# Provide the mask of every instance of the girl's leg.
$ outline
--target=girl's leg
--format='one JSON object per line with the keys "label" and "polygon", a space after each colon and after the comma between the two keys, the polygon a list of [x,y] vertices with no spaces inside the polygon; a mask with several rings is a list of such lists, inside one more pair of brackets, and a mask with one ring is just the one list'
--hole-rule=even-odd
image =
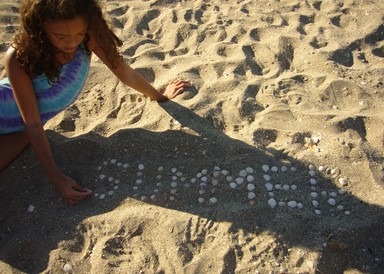
{"label": "girl's leg", "polygon": [[24,132],[19,132],[17,133],[8,134],[4,135],[0,135],[0,172],[14,160],[25,148],[29,143],[29,141],[26,133]]}

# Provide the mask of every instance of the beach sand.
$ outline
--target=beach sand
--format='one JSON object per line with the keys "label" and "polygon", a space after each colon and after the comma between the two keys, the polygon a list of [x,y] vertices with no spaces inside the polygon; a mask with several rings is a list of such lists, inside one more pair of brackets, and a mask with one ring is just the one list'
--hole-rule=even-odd
{"label": "beach sand", "polygon": [[[0,176],[0,273],[175,273],[384,273],[384,22],[384,2],[379,0],[315,1],[286,0],[190,1],[160,0],[134,1],[104,1],[105,10],[116,33],[124,42],[121,51],[127,62],[141,73],[157,88],[164,87],[171,80],[181,78],[191,81],[194,86],[172,101],[158,104],[124,85],[94,56],[89,76],[83,91],[75,103],[48,123],[46,128],[55,158],[62,170],[93,191],[92,196],[76,205],[67,204],[49,181],[31,149],[27,148]],[[18,28],[18,1],[0,0],[1,58]],[[0,76],[5,77],[4,67],[1,63]]]}

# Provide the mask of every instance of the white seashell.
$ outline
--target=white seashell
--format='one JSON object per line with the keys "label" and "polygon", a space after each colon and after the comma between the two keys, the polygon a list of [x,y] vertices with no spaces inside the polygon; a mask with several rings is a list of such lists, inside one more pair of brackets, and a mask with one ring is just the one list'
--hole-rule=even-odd
{"label": "white seashell", "polygon": [[244,178],[240,177],[237,177],[239,178],[235,178],[237,179],[235,180],[238,185],[242,184],[243,182],[244,184]]}
{"label": "white seashell", "polygon": [[169,198],[172,202],[173,200],[174,202],[175,198],[174,196],[170,196]]}
{"label": "white seashell", "polygon": [[199,203],[203,203],[204,202],[204,198],[200,197],[199,196],[198,201]]}
{"label": "white seashell", "polygon": [[264,172],[268,172],[270,169],[268,165],[264,164],[263,166],[262,164],[262,169]]}
{"label": "white seashell", "polygon": [[100,171],[102,168],[101,166],[98,166],[97,169],[98,170]]}
{"label": "white seashell", "polygon": [[67,263],[65,263],[63,267],[63,270],[68,273],[71,274],[73,273],[73,269],[71,265]]}
{"label": "white seashell", "polygon": [[254,172],[253,168],[249,167],[248,168],[247,166],[246,171],[248,174],[252,174]]}
{"label": "white seashell", "polygon": [[237,185],[235,182],[231,182],[230,185],[231,188],[234,189],[238,186]]}
{"label": "white seashell", "polygon": [[338,205],[337,208],[339,210],[344,210],[344,206],[342,205]]}
{"label": "white seashell", "polygon": [[143,180],[141,179],[136,179],[135,184],[142,184],[143,182]]}
{"label": "white seashell", "polygon": [[108,180],[110,182],[114,181],[113,180],[113,177],[109,177]]}
{"label": "white seashell", "polygon": [[197,179],[198,178],[200,178],[204,175],[200,172],[196,174]]}
{"label": "white seashell", "polygon": [[268,194],[270,197],[274,197],[276,195],[272,192],[268,192]]}
{"label": "white seashell", "polygon": [[150,196],[151,200],[155,200],[156,196],[156,194],[155,196],[154,194]]}
{"label": "white seashell", "polygon": [[284,207],[282,206],[286,206],[286,202],[282,201],[280,201],[279,204],[279,206]]}
{"label": "white seashell", "polygon": [[179,178],[178,177],[174,175],[174,176],[171,177],[172,180],[175,181]]}
{"label": "white seashell", "polygon": [[213,204],[217,203],[218,201],[216,197],[211,197],[209,200],[210,203]]}
{"label": "white seashell", "polygon": [[285,166],[282,166],[281,169],[282,172],[287,172],[288,170],[289,169]]}
{"label": "white seashell", "polygon": [[273,185],[270,183],[266,183],[265,186],[268,191],[271,191],[273,189]]}
{"label": "white seashell", "polygon": [[248,175],[247,178],[247,182],[253,182],[255,180],[254,176],[250,175]]}
{"label": "white seashell", "polygon": [[318,170],[321,172],[324,172],[325,171],[325,167],[323,166],[319,166]]}
{"label": "white seashell", "polygon": [[208,181],[208,178],[205,176],[204,175],[201,179],[201,181],[206,182]]}
{"label": "white seashell", "polygon": [[317,209],[315,209],[315,213],[318,215],[322,214],[321,213],[321,211]]}
{"label": "white seashell", "polygon": [[334,198],[337,197],[337,193],[336,192],[332,192],[328,194],[330,195],[329,196]]}
{"label": "white seashell", "polygon": [[310,179],[310,184],[313,185],[317,184],[317,180],[313,178]]}
{"label": "white seashell", "polygon": [[109,161],[113,164],[116,164],[117,160],[115,159],[111,159],[111,161]]}
{"label": "white seashell", "polygon": [[143,195],[139,198],[143,201],[146,200],[147,197],[144,195]]}
{"label": "white seashell", "polygon": [[225,170],[222,170],[221,173],[225,176],[229,175],[229,171]]}
{"label": "white seashell", "polygon": [[227,176],[226,179],[228,182],[232,182],[233,181],[233,177],[231,176]]}
{"label": "white seashell", "polygon": [[317,200],[312,200],[312,203],[314,207],[318,207],[319,204]]}
{"label": "white seashell", "polygon": [[293,190],[297,190],[297,185],[291,185],[291,189]]}
{"label": "white seashell", "polygon": [[160,191],[158,189],[153,189],[155,190],[152,192],[157,193]]}
{"label": "white seashell", "polygon": [[275,187],[275,189],[279,190],[283,189],[282,188],[281,184],[276,184]]}
{"label": "white seashell", "polygon": [[316,168],[313,164],[310,164],[308,167],[308,169],[313,171],[317,169]]}
{"label": "white seashell", "polygon": [[326,191],[322,191],[321,194],[324,198],[325,197],[327,196],[327,192]]}
{"label": "white seashell", "polygon": [[313,191],[317,191],[317,188],[313,186],[312,186],[309,188]]}
{"label": "white seashell", "polygon": [[156,175],[156,179],[158,180],[162,179],[162,175],[160,174],[158,175]]}
{"label": "white seashell", "polygon": [[109,191],[108,194],[110,196],[112,196],[114,193],[114,191]]}
{"label": "white seashell", "polygon": [[191,178],[190,182],[191,180],[191,183],[196,183],[197,179],[195,178]]}
{"label": "white seashell", "polygon": [[255,189],[255,185],[253,184],[248,184],[247,187],[248,191],[253,191]]}
{"label": "white seashell", "polygon": [[143,164],[139,164],[138,167],[139,170],[144,170],[144,168],[145,168]]}
{"label": "white seashell", "polygon": [[342,178],[338,178],[340,179],[338,180],[341,186],[345,186],[349,183],[348,182],[346,177],[340,177]]}
{"label": "white seashell", "polygon": [[200,189],[199,192],[200,195],[202,195],[206,192],[205,191],[204,189]]}
{"label": "white seashell", "polygon": [[159,187],[163,184],[160,182],[159,182],[155,184],[157,185],[155,186]]}
{"label": "white seashell", "polygon": [[158,166],[158,171],[163,171],[163,167],[161,165],[159,168]]}
{"label": "white seashell", "polygon": [[106,195],[105,194],[101,194],[99,197],[100,199],[104,199]]}
{"label": "white seashell", "polygon": [[263,176],[264,180],[269,181],[271,180],[271,176],[267,174],[264,174]]}
{"label": "white seashell", "polygon": [[180,177],[184,174],[183,173],[179,171],[179,172],[176,173],[176,176]]}
{"label": "white seashell", "polygon": [[177,192],[177,190],[175,189],[173,189],[169,192],[173,195],[175,195]]}
{"label": "white seashell", "polygon": [[208,171],[206,170],[208,169],[204,169],[200,172],[205,175],[206,175]]}
{"label": "white seashell", "polygon": [[311,170],[308,172],[311,177],[314,177],[316,174],[317,173],[313,170]]}
{"label": "white seashell", "polygon": [[297,168],[295,167],[291,167],[290,169],[292,172],[296,172],[297,170]]}
{"label": "white seashell", "polygon": [[350,215],[352,213],[349,211],[345,211],[344,214],[346,215]]}
{"label": "white seashell", "polygon": [[139,177],[143,175],[144,174],[140,171],[135,174]]}
{"label": "white seashell", "polygon": [[301,203],[297,203],[297,208],[302,209],[303,208],[303,204]]}
{"label": "white seashell", "polygon": [[220,182],[216,179],[212,179],[211,183],[213,186],[217,186],[219,183]]}
{"label": "white seashell", "polygon": [[268,205],[272,208],[275,208],[277,204],[276,200],[272,198],[271,197],[268,201]]}
{"label": "white seashell", "polygon": [[178,172],[177,171],[177,168],[171,168],[171,172],[174,173]]}
{"label": "white seashell", "polygon": [[289,207],[294,208],[297,206],[297,202],[295,201],[289,201],[287,204]]}
{"label": "white seashell", "polygon": [[27,208],[28,213],[29,212],[33,212],[35,208],[33,205],[29,205]]}
{"label": "white seashell", "polygon": [[288,190],[290,189],[290,186],[286,184],[284,186],[283,184],[283,189],[287,191]]}
{"label": "white seashell", "polygon": [[173,182],[170,184],[172,188],[178,187],[176,186],[178,185],[177,182]]}
{"label": "white seashell", "polygon": [[214,169],[214,171],[220,171],[222,169],[218,166],[215,166]]}
{"label": "white seashell", "polygon": [[117,162],[117,166],[120,167],[123,165],[123,164],[119,162],[118,164]]}
{"label": "white seashell", "polygon": [[133,190],[136,190],[134,191],[138,190],[138,187],[137,186],[133,186]]}
{"label": "white seashell", "polygon": [[206,187],[207,185],[208,184],[203,182],[201,183],[200,184],[201,187]]}
{"label": "white seashell", "polygon": [[97,197],[100,195],[97,193],[95,193],[94,196]]}
{"label": "white seashell", "polygon": [[279,169],[275,166],[271,167],[271,169],[272,172],[277,172],[278,170]]}
{"label": "white seashell", "polygon": [[318,193],[314,192],[312,192],[310,193],[311,197],[316,198],[318,197]]}
{"label": "white seashell", "polygon": [[336,200],[332,198],[329,198],[331,199],[327,199],[329,200],[327,201],[329,205],[334,206],[336,205]]}
{"label": "white seashell", "polygon": [[246,170],[242,170],[239,172],[239,176],[242,177],[246,177],[247,175],[247,174]]}
{"label": "white seashell", "polygon": [[253,192],[249,192],[248,195],[248,199],[252,199],[251,200],[256,198],[256,194]]}

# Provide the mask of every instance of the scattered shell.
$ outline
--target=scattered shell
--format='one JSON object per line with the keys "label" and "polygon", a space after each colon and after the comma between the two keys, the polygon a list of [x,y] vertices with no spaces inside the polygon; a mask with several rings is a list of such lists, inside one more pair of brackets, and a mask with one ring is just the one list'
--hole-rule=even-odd
{"label": "scattered shell", "polygon": [[173,200],[174,202],[175,198],[174,196],[170,196],[169,198],[172,202]]}
{"label": "scattered shell", "polygon": [[262,168],[264,172],[268,172],[270,169],[268,165],[264,164],[263,166],[262,164]]}
{"label": "scattered shell", "polygon": [[116,164],[117,160],[116,159],[112,159],[110,162],[113,164]]}
{"label": "scattered shell", "polygon": [[169,192],[173,195],[175,195],[177,192],[177,190],[175,189],[173,189]]}
{"label": "scattered shell", "polygon": [[272,198],[271,197],[268,201],[268,205],[272,208],[275,208],[277,204],[276,200]]}
{"label": "scattered shell", "polygon": [[272,173],[273,172],[277,172],[278,171],[278,167],[274,166],[272,167],[271,168]]}
{"label": "scattered shell", "polygon": [[143,201],[146,200],[147,197],[144,195],[143,195],[139,198]]}
{"label": "scattered shell", "polygon": [[318,197],[318,193],[314,192],[312,192],[310,193],[311,197],[316,198]]}
{"label": "scattered shell", "polygon": [[267,174],[264,174],[263,176],[264,180],[269,181],[271,180],[271,176]]}
{"label": "scattered shell", "polygon": [[247,172],[246,170],[242,170],[239,172],[239,176],[242,177],[246,177],[248,173]]}
{"label": "scattered shell", "polygon": [[248,174],[252,174],[254,172],[253,168],[249,167],[248,168],[247,166],[246,171]]}
{"label": "scattered shell", "polygon": [[212,179],[211,183],[213,186],[217,186],[219,183],[220,182],[216,179]]}
{"label": "scattered shell", "polygon": [[308,172],[311,177],[317,176],[316,175],[316,174],[315,170],[311,170]]}
{"label": "scattered shell", "polygon": [[154,194],[150,196],[151,200],[155,200],[156,196],[156,194],[155,196]]}
{"label": "scattered shell", "polygon": [[279,190],[283,189],[282,188],[281,184],[276,184],[275,187],[275,189]]}
{"label": "scattered shell", "polygon": [[297,203],[297,208],[302,209],[303,208],[303,204],[301,203]]}
{"label": "scattered shell", "polygon": [[330,195],[329,196],[334,198],[337,197],[337,193],[336,192],[332,192],[328,194]]}
{"label": "scattered shell", "polygon": [[125,163],[124,165],[123,163],[123,168],[125,169],[129,167],[129,164]]}
{"label": "scattered shell", "polygon": [[102,180],[106,177],[104,174],[102,174],[98,177]]}
{"label": "scattered shell", "polygon": [[312,200],[312,203],[314,207],[318,207],[319,204],[317,200]]}
{"label": "scattered shell", "polygon": [[282,172],[287,172],[288,170],[289,169],[285,166],[282,166],[281,169]]}
{"label": "scattered shell", "polygon": [[290,189],[290,186],[286,184],[284,186],[283,184],[283,189],[287,191],[288,190]]}
{"label": "scattered shell", "polygon": [[135,182],[135,184],[142,184],[143,182],[143,180],[141,179],[137,179]]}
{"label": "scattered shell", "polygon": [[281,206],[286,206],[286,202],[282,201],[279,202],[279,206],[283,207]]}
{"label": "scattered shell", "polygon": [[247,178],[247,182],[253,182],[255,180],[254,176],[250,175],[248,175]]}
{"label": "scattered shell", "polygon": [[138,167],[139,170],[144,170],[144,168],[145,168],[143,164],[139,164]]}
{"label": "scattered shell", "polygon": [[291,189],[293,190],[297,190],[297,186],[295,185],[291,185]]}
{"label": "scattered shell", "polygon": [[238,185],[242,184],[243,182],[244,184],[244,178],[240,177],[237,177],[239,178],[235,178],[237,179],[235,180]]}
{"label": "scattered shell", "polygon": [[317,209],[315,209],[315,213],[318,215],[322,214],[321,213],[321,211]]}
{"label": "scattered shell", "polygon": [[313,171],[317,169],[316,168],[313,164],[310,164],[308,167],[308,169]]}
{"label": "scattered shell", "polygon": [[176,186],[178,185],[177,182],[173,182],[170,184],[172,188],[178,187]]}
{"label": "scattered shell", "polygon": [[73,269],[71,265],[67,263],[65,263],[63,267],[63,270],[68,273],[71,274],[73,273]]}
{"label": "scattered shell", "polygon": [[114,190],[113,192],[112,190],[108,192],[108,195],[111,196],[114,194]]}
{"label": "scattered shell", "polygon": [[340,177],[342,178],[338,178],[340,179],[338,180],[341,186],[345,186],[348,185],[348,181],[346,177]]}
{"label": "scattered shell", "polygon": [[344,214],[346,215],[350,215],[352,213],[349,211],[345,211]]}
{"label": "scattered shell", "polygon": [[237,185],[235,182],[231,182],[230,185],[231,188],[234,189],[238,186]]}
{"label": "scattered shell", "polygon": [[339,189],[338,192],[340,195],[344,195],[346,192],[347,191],[343,189]]}
{"label": "scattered shell", "polygon": [[33,212],[35,208],[33,205],[29,205],[27,208],[28,213],[29,212]]}
{"label": "scattered shell", "polygon": [[336,200],[332,198],[329,198],[331,199],[327,199],[329,200],[327,201],[329,205],[334,206],[336,205]]}
{"label": "scattered shell", "polygon": [[256,198],[256,194],[253,192],[249,192],[248,195],[248,199],[255,199]]}
{"label": "scattered shell", "polygon": [[199,192],[200,195],[202,195],[206,192],[205,191],[204,189],[200,189]]}
{"label": "scattered shell", "polygon": [[158,166],[158,171],[163,171],[163,167],[161,165],[159,168]]}
{"label": "scattered shell", "polygon": [[273,185],[270,183],[266,183],[265,186],[268,191],[271,191],[273,189]]}
{"label": "scattered shell", "polygon": [[289,201],[287,204],[289,207],[294,208],[297,206],[297,202],[295,201]]}
{"label": "scattered shell", "polygon": [[100,194],[99,198],[102,199],[104,199],[106,195],[104,194]]}
{"label": "scattered shell", "polygon": [[114,181],[113,180],[113,177],[109,177],[108,180],[110,182]]}
{"label": "scattered shell", "polygon": [[344,206],[342,205],[338,205],[337,208],[339,210],[344,210]]}
{"label": "scattered shell", "polygon": [[324,166],[319,166],[318,170],[321,172],[324,172],[326,170]]}
{"label": "scattered shell", "polygon": [[297,171],[296,167],[292,167],[290,169],[292,172],[296,172]]}
{"label": "scattered shell", "polygon": [[253,191],[255,189],[255,185],[253,184],[248,184],[247,187],[248,191]]}
{"label": "scattered shell", "polygon": [[233,177],[231,176],[227,176],[226,179],[228,182],[232,182],[233,181]]}
{"label": "scattered shell", "polygon": [[216,197],[211,197],[209,200],[210,203],[213,204],[217,203],[218,201]]}
{"label": "scattered shell", "polygon": [[199,196],[198,201],[199,203],[203,203],[204,202],[204,198],[200,197]]}
{"label": "scattered shell", "polygon": [[313,185],[317,184],[317,180],[313,178],[310,179],[310,184]]}

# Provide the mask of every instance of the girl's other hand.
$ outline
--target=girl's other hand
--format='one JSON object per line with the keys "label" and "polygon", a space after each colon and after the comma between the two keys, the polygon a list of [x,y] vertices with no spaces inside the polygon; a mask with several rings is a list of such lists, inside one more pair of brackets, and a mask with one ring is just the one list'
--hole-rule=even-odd
{"label": "girl's other hand", "polygon": [[90,195],[92,193],[91,190],[81,187],[77,182],[70,177],[64,174],[62,174],[59,179],[57,177],[54,183],[62,195],[65,201],[71,204],[74,204],[84,199]]}
{"label": "girl's other hand", "polygon": [[191,84],[188,82],[187,81],[178,79],[179,80],[174,80],[169,83],[165,90],[163,94],[168,100],[174,98],[183,92],[186,88],[191,87]]}

